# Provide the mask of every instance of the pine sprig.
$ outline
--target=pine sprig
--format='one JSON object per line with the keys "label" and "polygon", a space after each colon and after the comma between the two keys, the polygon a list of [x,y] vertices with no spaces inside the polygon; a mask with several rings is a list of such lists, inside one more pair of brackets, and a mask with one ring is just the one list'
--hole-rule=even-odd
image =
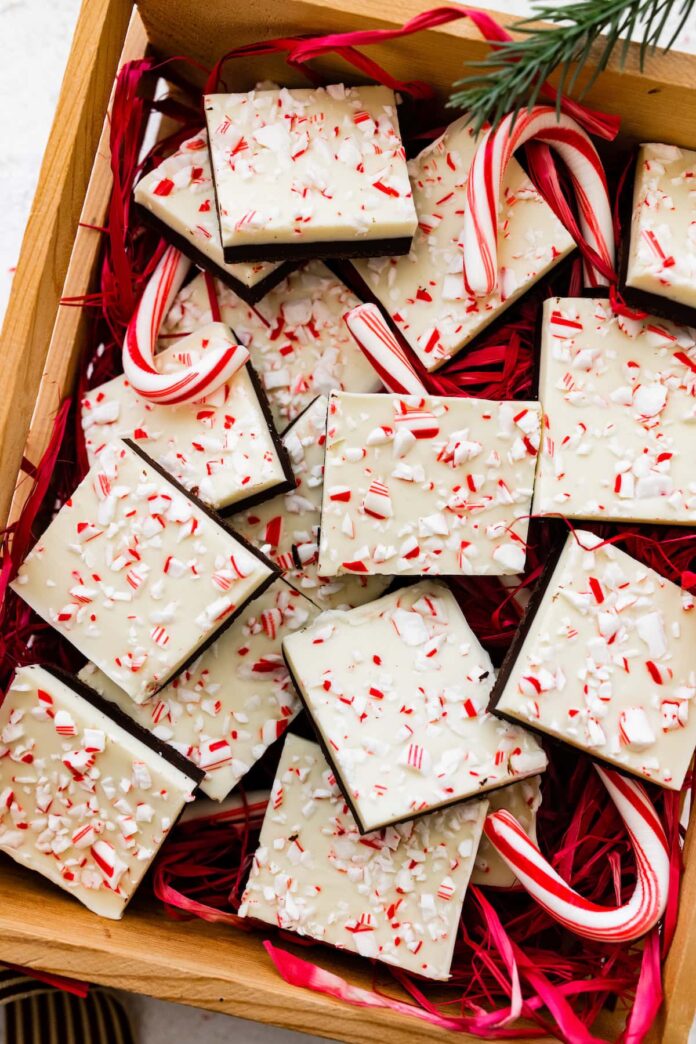
{"label": "pine sprig", "polygon": [[[524,38],[500,43],[482,61],[470,63],[477,71],[455,83],[448,105],[466,110],[477,133],[487,121],[495,127],[506,113],[536,104],[542,84],[556,68],[560,68],[558,108],[561,93],[572,94],[594,46],[598,45],[597,53],[592,57],[592,73],[577,97],[583,97],[606,66],[617,44],[622,40],[621,63],[626,59],[631,34],[638,29],[641,33],[640,56],[641,69],[647,53],[655,50],[670,14],[676,11],[679,23],[663,50],[668,50],[689,18],[696,0],[578,0],[559,6],[536,5],[534,17],[515,23],[512,30],[525,34]],[[540,29],[531,25],[537,19],[555,24],[553,28]]]}

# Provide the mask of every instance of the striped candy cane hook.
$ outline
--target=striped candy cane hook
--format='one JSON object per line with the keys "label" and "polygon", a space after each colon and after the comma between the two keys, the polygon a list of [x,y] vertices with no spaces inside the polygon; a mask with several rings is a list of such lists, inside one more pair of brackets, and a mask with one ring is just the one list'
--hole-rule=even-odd
{"label": "striped candy cane hook", "polygon": [[235,343],[229,330],[220,323],[220,344],[211,345],[198,362],[168,374],[160,373],[155,364],[155,351],[161,324],[190,269],[190,263],[175,247],[169,247],[165,252],[147,285],[128,327],[123,347],[123,367],[125,376],[135,391],[141,396],[156,404],[172,404],[197,401],[209,395],[226,382],[248,361],[249,354],[246,348]]}
{"label": "striped candy cane hook", "polygon": [[410,361],[377,307],[373,304],[367,303],[355,307],[343,316],[344,322],[359,347],[388,391],[399,394],[422,394],[428,392]]}
{"label": "striped candy cane hook", "polygon": [[669,884],[669,849],[667,839],[654,807],[644,788],[637,782],[613,770],[595,765],[596,770],[618,810],[629,834],[636,860],[637,879],[634,891],[627,903],[615,908],[604,907],[584,899],[562,879],[545,859],[514,817],[509,812],[502,810],[488,815],[484,827],[486,836],[525,888],[551,916],[577,935],[604,942],[628,942],[645,934],[659,921],[666,907]]}
{"label": "striped candy cane hook", "polygon": [[[489,295],[496,288],[498,279],[497,244],[499,199],[506,168],[515,151],[531,139],[543,142],[560,154],[568,169],[577,200],[581,229],[589,245],[602,259],[608,269],[614,269],[614,237],[612,217],[605,174],[599,155],[587,134],[573,119],[547,106],[537,106],[506,116],[495,130],[489,130],[478,144],[467,182],[462,244],[464,255],[464,281],[467,292],[475,296]],[[607,278],[594,268],[586,269],[586,281],[590,286],[607,285]]]}

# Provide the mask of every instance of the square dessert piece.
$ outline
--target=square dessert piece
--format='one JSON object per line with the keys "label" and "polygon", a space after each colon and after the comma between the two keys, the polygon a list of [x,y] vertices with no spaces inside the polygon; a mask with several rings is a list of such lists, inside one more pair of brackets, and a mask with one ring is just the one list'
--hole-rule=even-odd
{"label": "square dessert piece", "polygon": [[161,741],[167,743],[206,773],[199,788],[217,802],[224,798],[286,728],[300,707],[281,653],[281,639],[310,622],[317,614],[317,608],[280,578],[246,608],[196,662],[145,704],[137,705],[93,664],[86,664],[78,676],[121,709]]}
{"label": "square dessert piece", "polygon": [[628,302],[645,310],[657,312],[681,322],[696,324],[696,156],[696,151],[665,144],[649,143],[641,145],[636,163],[630,236],[624,267],[624,293]]}
{"label": "square dessert piece", "polygon": [[432,979],[448,979],[461,911],[487,809],[487,801],[471,802],[373,833],[369,837],[361,836],[319,746],[289,733],[285,743],[246,889],[238,913]]}
{"label": "square dessert piece", "polygon": [[[536,776],[487,794],[489,813],[501,810],[509,811],[536,844],[537,838],[537,812],[541,802],[540,777]],[[518,879],[499,854],[486,836],[482,834],[470,883],[501,889],[510,889],[518,885]]]}
{"label": "square dessert piece", "polygon": [[[141,398],[122,375],[88,392],[81,402],[82,425],[90,464],[96,465],[102,458],[118,452],[120,438],[132,438],[143,451],[187,489],[218,510],[249,506],[267,497],[294,488],[294,478],[287,453],[275,430],[266,396],[252,367],[247,364],[227,383],[202,401],[173,405],[160,405]],[[181,367],[183,358],[193,363],[209,350],[236,342],[228,327],[221,323],[208,323],[158,355],[158,367],[163,372],[171,372]]]}
{"label": "square dessert piece", "polygon": [[377,300],[381,303],[425,367],[432,371],[443,365],[574,248],[574,242],[514,159],[508,164],[504,179],[498,237],[498,287],[492,294],[480,297],[468,296],[464,286],[461,239],[466,181],[476,148],[474,133],[464,116],[450,125],[443,135],[408,164],[418,218],[418,227],[408,256],[355,261],[357,271]]}
{"label": "square dessert piece", "polygon": [[[320,394],[329,394],[332,390],[377,391],[382,386],[372,367],[356,344],[343,321],[343,315],[361,302],[320,261],[307,264],[291,274],[252,308],[219,282],[215,284],[222,318],[234,331],[238,341],[246,346],[269,400],[274,421],[280,431],[293,420]],[[171,344],[172,338],[189,332],[212,319],[209,293],[203,276],[199,276],[180,291],[163,325],[163,344]]]}
{"label": "square dessert piece", "polygon": [[696,452],[696,350],[694,331],[650,318],[642,321],[615,316],[607,300],[553,298],[544,302],[539,389],[545,422],[534,494],[534,513],[587,519],[692,524],[696,519],[696,480],[693,469]]}
{"label": "square dessert piece", "polygon": [[130,443],[123,442],[104,468],[104,462],[97,463],[61,509],[27,557],[11,586],[14,591],[137,703],[143,702],[191,661],[240,612],[248,601],[270,584],[277,573],[275,565],[225,528],[219,519],[158,470]]}
{"label": "square dessert piece", "polygon": [[175,152],[139,181],[134,190],[135,201],[140,206],[142,216],[197,264],[210,271],[250,303],[257,301],[287,273],[289,266],[264,262],[229,264],[224,261],[208,147],[207,131],[203,130],[182,144]]}
{"label": "square dessert piece", "polygon": [[618,548],[602,544],[596,535],[579,529],[568,538],[558,558],[535,593],[527,616],[504,662],[490,702],[495,713],[548,734],[624,770],[671,789],[680,790],[696,745],[696,716],[690,706],[696,691],[693,651],[696,646],[696,615],[693,597]]}
{"label": "square dessert piece", "polygon": [[390,582],[389,578],[351,574],[333,577],[322,577],[317,570],[326,436],[326,427],[328,400],[321,395],[286,430],[282,438],[291,460],[296,484],[293,490],[231,517],[230,526],[275,561],[284,572],[285,579],[323,609],[354,607],[379,596]]}
{"label": "square dessert piece", "polygon": [[361,831],[373,830],[477,795],[542,771],[547,760],[535,737],[523,729],[502,723],[485,711],[494,678],[492,663],[470,628],[452,592],[445,586],[426,581],[390,593],[356,609],[323,613],[308,628],[283,640],[283,651],[298,690]]}
{"label": "square dessert piece", "polygon": [[225,262],[270,261],[324,257],[370,256],[382,253],[407,253],[417,223],[393,91],[383,86],[346,87],[339,84],[316,88],[255,90],[248,93],[205,95],[204,103]]}
{"label": "square dessert piece", "polygon": [[319,572],[327,577],[344,573],[402,575],[508,574],[522,572],[525,564],[527,534],[540,429],[540,408],[538,402],[505,402],[456,397],[336,394],[330,399],[321,526]]}
{"label": "square dessert piece", "polygon": [[103,711],[103,700],[43,666],[33,665],[18,669],[0,709],[0,849],[20,864],[38,872],[74,896],[95,913],[111,919],[119,919],[186,802],[190,800],[200,773],[172,751],[158,751]]}

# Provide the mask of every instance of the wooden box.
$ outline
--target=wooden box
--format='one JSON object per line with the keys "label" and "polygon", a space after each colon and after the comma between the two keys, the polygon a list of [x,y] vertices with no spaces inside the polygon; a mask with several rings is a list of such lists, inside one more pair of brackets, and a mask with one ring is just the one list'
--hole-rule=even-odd
{"label": "wooden box", "polygon": [[[375,6],[360,0],[257,0],[248,6],[223,0],[194,4],[181,0],[141,0],[137,11],[129,0],[85,0],[25,239],[3,335],[4,393],[0,400],[0,524],[15,517],[32,485],[27,473],[45,448],[55,410],[70,388],[86,334],[86,321],[80,308],[59,306],[60,296],[77,297],[93,287],[100,242],[99,233],[84,226],[102,225],[111,188],[105,116],[116,71],[122,61],[143,55],[149,42],[165,54],[187,54],[209,65],[221,52],[245,42],[281,35],[397,25],[427,6],[426,0],[386,0]],[[262,936],[198,922],[168,921],[161,910],[137,898],[122,922],[100,921],[71,899],[3,858],[0,862],[0,960],[42,969],[360,1044],[372,1036],[391,1042],[445,1039],[445,1032],[400,1014],[357,1008],[283,983],[261,947]],[[588,103],[623,115],[623,131],[629,138],[667,141],[696,147],[696,57],[654,54],[640,71],[636,46],[631,48],[624,73],[612,62],[595,83]],[[696,846],[693,827],[688,834],[680,921],[666,966],[666,999],[656,1036],[669,1044],[685,1043],[696,1005]],[[401,79],[423,78],[446,93],[467,60],[480,58],[487,48],[474,28],[464,21],[369,51]],[[358,960],[322,951],[320,963],[369,988],[372,970]],[[615,1040],[622,1016],[606,1012],[596,1027],[598,1034]],[[254,65],[254,74],[291,79],[277,62]],[[346,69],[338,59],[322,59],[318,66],[342,79]],[[242,72],[231,68],[228,83]]]}

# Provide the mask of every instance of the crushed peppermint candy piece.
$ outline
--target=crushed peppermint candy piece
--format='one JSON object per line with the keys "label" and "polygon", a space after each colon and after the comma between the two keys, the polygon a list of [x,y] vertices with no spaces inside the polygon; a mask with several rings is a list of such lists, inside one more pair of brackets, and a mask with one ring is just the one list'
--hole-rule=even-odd
{"label": "crushed peppermint candy piece", "polygon": [[575,247],[572,239],[548,207],[514,158],[508,163],[503,183],[498,229],[498,285],[491,294],[478,298],[467,293],[464,283],[461,237],[466,182],[476,148],[476,140],[465,116],[451,124],[443,135],[408,163],[419,224],[408,257],[375,258],[353,262],[360,276],[391,317],[425,367],[433,371],[444,364]]}
{"label": "crushed peppermint candy piece", "polygon": [[696,324],[696,151],[658,143],[649,143],[641,146],[637,158],[634,184],[633,207],[625,281],[626,298],[632,303],[631,290],[644,294],[655,295],[657,301],[652,303],[657,307],[661,298],[666,315],[676,305],[691,311],[687,321]]}
{"label": "crushed peppermint candy piece", "polygon": [[[535,844],[537,840],[537,812],[541,804],[541,777],[535,776],[499,790],[489,792],[487,796],[489,804],[489,813],[501,810],[509,811],[520,824]],[[484,833],[480,843],[471,880],[472,884],[502,889],[510,889],[519,884],[517,878]]]}
{"label": "crushed peppermint candy piece", "polygon": [[696,693],[696,673],[692,653],[696,640],[696,623],[692,599],[683,600],[680,588],[634,558],[588,531],[578,530],[569,536],[544,583],[542,598],[525,627],[523,640],[506,658],[491,698],[491,710],[509,720],[529,725],[626,771],[673,790],[680,790],[696,746],[696,715],[691,704]]}
{"label": "crushed peppermint candy piece", "polygon": [[358,248],[366,254],[407,252],[417,223],[393,90],[383,86],[338,87],[258,90],[243,94],[205,95],[204,100],[224,257],[227,262],[254,260],[282,260],[295,257],[306,258],[310,248],[315,257],[340,257]]}
{"label": "crushed peppermint candy piece", "polygon": [[[103,918],[119,919],[186,802],[191,801],[199,776],[195,770],[187,774],[182,759],[164,757],[112,719],[65,678],[37,664],[18,668],[0,709],[4,756],[0,760],[0,849],[17,862],[45,876]],[[22,735],[8,736],[7,725],[23,723]],[[137,815],[139,806],[146,803],[151,812],[147,820]]]}
{"label": "crushed peppermint candy piece", "polygon": [[321,608],[352,608],[380,595],[389,583],[388,578],[350,575],[323,578],[317,570],[326,437],[327,399],[321,395],[285,431],[282,440],[288,452],[296,484],[293,490],[233,516],[229,520],[230,526],[276,562],[283,571],[286,580]]}
{"label": "crushed peppermint candy piece", "polygon": [[203,128],[199,133],[183,142],[178,149],[138,182],[134,191],[135,201],[178,237],[178,244],[196,263],[201,263],[248,300],[255,301],[285,274],[286,266],[267,262],[245,262],[227,265],[224,261],[209,154],[207,133]]}
{"label": "crushed peppermint candy piece", "polygon": [[269,805],[238,914],[437,980],[448,979],[463,904],[487,808],[487,801],[474,801],[361,836],[319,746],[291,733],[286,739]]}
{"label": "crushed peppermint candy piece", "polygon": [[297,687],[361,831],[368,831],[495,789],[545,770],[546,758],[533,734],[504,723],[485,712],[494,677],[491,661],[475,637],[449,587],[424,580],[352,610],[323,612],[308,629],[284,639],[283,651]]}
{"label": "crushed peppermint candy piece", "polygon": [[334,393],[329,402],[319,564],[321,575],[452,575],[515,574],[524,570],[528,524],[540,430],[540,410],[538,402],[503,402],[467,398]]}
{"label": "crushed peppermint candy piece", "polygon": [[[129,438],[179,482],[212,507],[221,509],[293,488],[293,477],[289,461],[267,416],[265,396],[251,367],[247,364],[230,381],[206,398],[194,403],[158,405],[141,398],[122,375],[86,393],[81,402],[81,419],[89,461],[92,466],[103,459],[106,469],[109,454],[118,452],[119,438]],[[222,323],[208,323],[158,355],[158,366],[162,373],[175,372],[184,357],[188,366],[210,350],[227,342],[236,343],[228,328]]]}
{"label": "crushed peppermint candy piece", "polygon": [[693,460],[696,455],[696,331],[651,317],[639,320],[615,316],[607,300],[551,298],[544,302],[539,387],[544,419],[534,499],[534,512],[586,519],[684,524],[696,521],[696,483],[693,476]]}
{"label": "crushed peppermint candy piece", "polygon": [[[215,288],[222,320],[234,330],[236,338],[249,350],[251,362],[259,376],[269,401],[274,421],[279,431],[300,415],[317,395],[340,389],[355,391],[377,391],[381,385],[372,367],[354,341],[343,321],[343,315],[359,304],[358,298],[320,261],[312,261],[293,272],[252,308],[227,287],[216,281]],[[171,345],[173,338],[182,336],[212,319],[210,297],[204,276],[200,275],[179,292],[162,326],[161,345]]]}
{"label": "crushed peppermint candy piece", "polygon": [[170,745],[207,773],[199,788],[213,800],[221,801],[285,730],[299,710],[299,702],[281,654],[281,639],[310,623],[317,614],[316,606],[279,578],[246,608],[198,660],[145,704],[137,705],[93,664],[86,664],[78,676],[159,739]]}
{"label": "crushed peppermint candy piece", "polygon": [[137,703],[142,703],[194,659],[199,648],[232,620],[250,599],[270,583],[278,570],[259,552],[240,542],[217,518],[156,469],[132,443],[120,442],[106,460],[100,459],[57,514],[25,560],[12,586],[16,593]]}

